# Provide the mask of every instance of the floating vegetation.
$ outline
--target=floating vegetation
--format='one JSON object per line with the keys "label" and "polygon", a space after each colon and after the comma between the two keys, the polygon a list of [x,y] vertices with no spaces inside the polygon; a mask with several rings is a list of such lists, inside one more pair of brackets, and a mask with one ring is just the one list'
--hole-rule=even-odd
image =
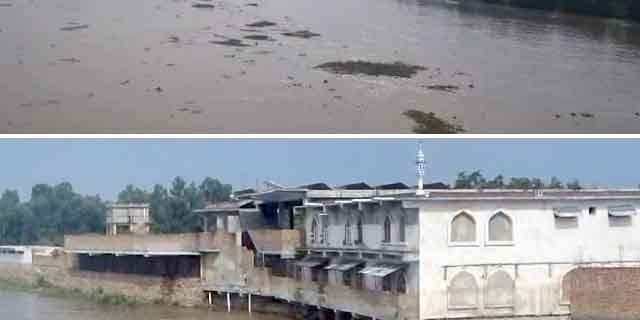
{"label": "floating vegetation", "polygon": [[205,9],[211,9],[215,8],[215,6],[211,4],[205,3],[196,3],[192,4],[193,9],[194,8]]}
{"label": "floating vegetation", "polygon": [[58,61],[63,62],[75,63],[79,63],[80,61],[79,59],[75,58],[71,57],[73,58],[64,58],[58,59]]}
{"label": "floating vegetation", "polygon": [[298,30],[300,31],[288,32],[282,33],[282,35],[292,37],[296,37],[308,39],[309,38],[315,37],[319,37],[321,35],[307,30]]}
{"label": "floating vegetation", "polygon": [[273,41],[275,40],[267,35],[255,34],[253,35],[249,35],[242,37],[245,39],[253,40],[268,41]]}
{"label": "floating vegetation", "polygon": [[459,91],[460,87],[456,85],[425,85],[427,86],[422,86],[430,90],[442,91],[450,93],[455,93],[458,89]]}
{"label": "floating vegetation", "polygon": [[85,29],[89,28],[89,25],[87,24],[81,24],[79,25],[71,25],[60,28],[61,31],[71,31]]}
{"label": "floating vegetation", "polygon": [[270,21],[262,20],[263,21],[253,22],[255,23],[246,24],[246,26],[251,27],[266,27],[278,25],[275,23]]}
{"label": "floating vegetation", "polygon": [[403,115],[413,120],[415,124],[412,128],[413,133],[426,134],[446,134],[461,133],[466,131],[461,126],[437,117],[433,112],[426,113],[422,111],[410,109],[402,113]]}
{"label": "floating vegetation", "polygon": [[228,46],[239,47],[246,47],[250,46],[242,41],[243,40],[231,38],[221,41],[209,41],[210,43],[215,44]]}
{"label": "floating vegetation", "polygon": [[376,76],[392,76],[396,77],[409,78],[416,74],[418,71],[425,70],[424,67],[416,65],[411,65],[400,62],[388,63],[378,63],[356,60],[358,61],[330,62],[316,66],[316,68],[338,74],[362,74]]}

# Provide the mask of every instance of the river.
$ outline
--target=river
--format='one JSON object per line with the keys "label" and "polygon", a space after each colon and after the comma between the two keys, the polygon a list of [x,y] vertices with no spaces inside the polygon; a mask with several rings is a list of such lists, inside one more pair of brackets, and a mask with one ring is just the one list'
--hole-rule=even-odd
{"label": "river", "polygon": [[203,320],[207,319],[224,320],[274,320],[283,318],[273,315],[267,315],[255,313],[250,317],[247,312],[217,312],[196,308],[185,308],[155,305],[118,306],[97,304],[80,299],[59,298],[17,291],[8,291],[0,290],[0,319],[23,320],[138,320],[146,319],[163,320]]}
{"label": "river", "polygon": [[[0,0],[0,132],[13,133],[411,133],[412,121],[401,114],[410,108],[433,113],[474,133],[640,133],[640,25],[625,21],[568,15],[472,2],[409,0],[227,0],[200,3],[215,5],[213,9],[191,7],[197,0]],[[366,76],[339,76],[312,67],[326,62],[352,59],[379,61],[401,61],[428,67],[410,79]],[[252,34],[267,35],[272,41],[244,40],[248,47],[230,47],[209,42]],[[282,36],[283,31],[309,30],[321,36],[307,39]],[[251,29],[245,25],[260,20],[276,22],[275,26]],[[456,85],[454,92],[428,89],[432,85]]]}

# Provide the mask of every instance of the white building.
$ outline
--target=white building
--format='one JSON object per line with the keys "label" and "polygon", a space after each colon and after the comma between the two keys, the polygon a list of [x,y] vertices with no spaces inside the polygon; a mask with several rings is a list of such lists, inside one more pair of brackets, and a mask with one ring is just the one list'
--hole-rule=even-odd
{"label": "white building", "polygon": [[138,204],[131,203],[127,204],[116,204],[109,206],[106,216],[106,235],[129,234],[145,234],[149,233],[150,225],[150,213],[149,204]]}
{"label": "white building", "polygon": [[[307,255],[306,259],[331,258],[327,263],[308,265],[325,267],[301,272],[315,282],[327,277],[330,284],[348,278],[352,288],[395,294],[397,303],[393,308],[371,310],[378,313],[357,313],[371,318],[442,319],[462,318],[469,319],[486,319],[510,317],[557,319],[568,319],[570,312],[569,289],[564,281],[571,270],[585,266],[627,267],[640,265],[640,221],[636,215],[640,204],[640,190],[431,190],[419,188],[415,190],[395,190],[382,195],[380,190],[326,190],[324,199],[308,201],[294,210],[302,216],[305,244],[301,251]],[[349,275],[334,272],[333,264],[348,259]],[[358,191],[360,195],[347,200],[338,198]],[[306,197],[318,197],[318,191],[308,190]],[[418,163],[420,182],[424,173]],[[418,300],[415,311],[412,302]]]}

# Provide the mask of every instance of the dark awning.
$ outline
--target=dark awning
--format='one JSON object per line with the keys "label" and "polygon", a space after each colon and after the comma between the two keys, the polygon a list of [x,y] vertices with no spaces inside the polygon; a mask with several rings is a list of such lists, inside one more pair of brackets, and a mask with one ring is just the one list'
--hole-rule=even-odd
{"label": "dark awning", "polygon": [[406,267],[406,264],[384,263],[380,263],[375,265],[366,267],[359,272],[359,274],[367,275],[377,277],[384,277],[388,275],[398,271]]}
{"label": "dark awning", "polygon": [[328,263],[329,259],[328,258],[307,256],[307,257],[295,262],[295,265],[298,266],[302,267],[313,268],[320,267]]}
{"label": "dark awning", "polygon": [[330,264],[323,269],[327,270],[346,271],[347,271],[352,269],[360,265],[364,264],[364,262],[362,261],[355,261],[351,260],[349,261],[341,261]]}
{"label": "dark awning", "polygon": [[619,205],[617,206],[609,206],[608,208],[608,212],[610,216],[619,217],[623,217],[635,215],[636,211],[636,209],[631,205]]}

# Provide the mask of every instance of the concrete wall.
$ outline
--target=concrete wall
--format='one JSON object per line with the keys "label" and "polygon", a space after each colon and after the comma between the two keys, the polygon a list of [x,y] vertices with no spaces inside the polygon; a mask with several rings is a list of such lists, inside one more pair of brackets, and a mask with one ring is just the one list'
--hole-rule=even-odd
{"label": "concrete wall", "polygon": [[94,235],[71,235],[65,236],[65,250],[113,251],[148,252],[195,252],[212,250],[216,250],[224,245],[225,237],[216,233],[207,233],[161,234],[157,234],[137,235],[133,234],[112,236]]}
{"label": "concrete wall", "polygon": [[298,230],[285,230],[263,229],[258,230],[249,230],[248,232],[252,240],[258,251],[262,252],[278,254],[291,257],[295,255],[296,249],[302,245],[301,240],[301,232]]}
{"label": "concrete wall", "polygon": [[[420,208],[420,309],[420,319],[452,317],[488,317],[502,315],[563,315],[569,312],[568,304],[562,304],[562,278],[578,264],[596,261],[629,261],[627,265],[640,260],[640,219],[636,216],[632,217],[632,225],[624,227],[610,227],[607,207],[612,205],[629,204],[639,207],[638,201],[589,200],[559,200],[461,200],[406,202],[407,206]],[[453,218],[462,210],[472,216],[476,223],[476,241],[464,243],[450,243],[450,225]],[[511,217],[513,228],[513,242],[491,242],[488,237],[488,221],[499,210]],[[504,284],[504,281],[489,282],[497,271],[513,280],[513,305],[491,306],[489,302],[496,289],[488,285],[492,283]],[[464,287],[464,281],[454,282],[457,275],[463,272],[470,274],[476,282],[477,290],[473,295],[476,306],[458,306],[450,303],[449,298],[458,299],[456,289],[460,285]],[[557,228],[553,208],[576,205],[580,209],[577,228]],[[596,207],[594,214],[589,214],[589,207]],[[500,294],[510,294],[504,289]]]}
{"label": "concrete wall", "polygon": [[205,304],[202,283],[199,279],[178,279],[174,280],[158,277],[150,277],[135,275],[75,271],[68,268],[73,260],[73,256],[64,254],[52,259],[58,259],[58,262],[48,265],[0,264],[0,280],[25,282],[35,285],[39,279],[43,279],[56,287],[68,289],[77,289],[85,293],[89,293],[100,288],[106,293],[121,294],[140,301],[149,302],[160,302],[185,306],[193,306]]}
{"label": "concrete wall", "polygon": [[640,267],[632,268],[593,267],[591,268],[580,268],[570,271],[563,280],[564,297],[571,302],[572,320],[625,320],[640,319]]}

